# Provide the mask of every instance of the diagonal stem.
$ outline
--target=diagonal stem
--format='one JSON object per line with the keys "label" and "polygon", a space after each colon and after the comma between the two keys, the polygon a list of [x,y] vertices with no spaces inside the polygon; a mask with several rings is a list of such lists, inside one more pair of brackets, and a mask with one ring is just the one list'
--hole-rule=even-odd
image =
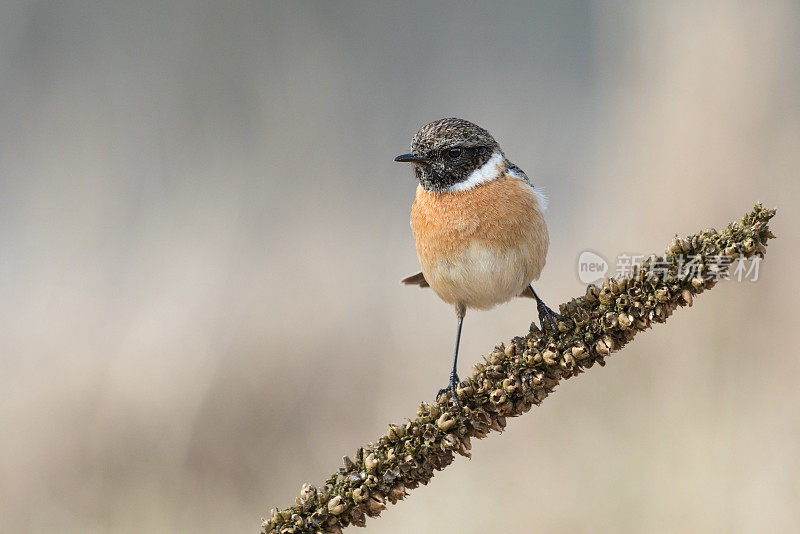
{"label": "diagonal stem", "polygon": [[[715,285],[717,279],[728,271],[731,257],[746,258],[764,255],[766,242],[773,237],[767,225],[776,212],[757,205],[742,220],[730,224],[721,232],[709,229],[683,239],[676,237],[663,255],[647,260],[628,278],[606,280],[600,288],[590,284],[585,294],[561,305],[556,329],[543,331],[533,328],[528,333],[494,349],[484,361],[475,365],[471,377],[456,390],[463,410],[458,411],[443,397],[437,404],[421,403],[416,418],[401,424],[390,424],[388,431],[375,442],[358,448],[353,459],[345,456],[343,465],[319,488],[305,483],[295,505],[281,510],[273,509],[263,524],[264,533],[319,532],[338,532],[350,525],[363,526],[367,516],[377,517],[388,503],[395,503],[420,484],[427,484],[437,470],[443,469],[453,461],[456,453],[469,457],[471,438],[482,438],[505,427],[507,418],[521,415],[542,402],[561,381],[575,376],[597,364],[603,366],[606,358],[654,323],[664,322],[678,306],[691,305],[694,297]],[[697,256],[699,268],[688,276],[680,275],[685,256]]]}

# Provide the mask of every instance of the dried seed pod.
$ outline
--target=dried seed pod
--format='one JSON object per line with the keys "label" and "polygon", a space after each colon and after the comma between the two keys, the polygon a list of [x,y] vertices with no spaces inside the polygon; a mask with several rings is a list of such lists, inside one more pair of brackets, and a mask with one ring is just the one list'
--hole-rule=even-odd
{"label": "dried seed pod", "polygon": [[474,391],[474,388],[470,385],[463,386],[463,387],[459,385],[456,389],[457,389],[457,394],[459,398],[459,399],[467,397],[473,395]]}
{"label": "dried seed pod", "polygon": [[422,418],[430,414],[431,409],[431,405],[424,401],[422,401],[419,406],[417,410],[417,416],[418,418]]}
{"label": "dried seed pod", "polygon": [[490,426],[491,429],[495,431],[501,431],[504,429],[498,423],[496,419],[492,419]]}
{"label": "dried seed pod", "polygon": [[572,355],[576,358],[576,359],[581,360],[587,357],[589,355],[586,355],[585,351],[585,347],[582,345],[576,345],[571,348]]}
{"label": "dried seed pod", "polygon": [[458,447],[460,443],[459,439],[453,434],[447,434],[443,439],[443,444],[446,449],[454,449]]}
{"label": "dried seed pod", "polygon": [[397,484],[391,489],[390,494],[390,498],[396,502],[398,500],[402,500],[406,495],[406,487],[402,484]]}
{"label": "dried seed pod", "polygon": [[478,385],[478,389],[476,389],[475,394],[477,395],[481,395],[485,393],[490,390],[491,386],[491,382],[488,381],[488,379],[483,379]]}
{"label": "dried seed pod", "polygon": [[512,377],[504,379],[502,384],[503,388],[507,395],[512,395],[517,388],[518,384],[516,378]]}
{"label": "dried seed pod", "polygon": [[305,501],[311,501],[316,499],[317,491],[316,487],[308,483],[304,483],[301,489],[300,494],[301,499]]}
{"label": "dried seed pod", "polygon": [[371,495],[369,499],[368,504],[369,511],[374,513],[378,513],[386,508],[385,502],[383,497],[380,493],[376,493]]}
{"label": "dried seed pod", "polygon": [[585,296],[584,294],[584,299],[587,303],[592,304],[598,300],[600,290],[597,286],[593,284],[589,284],[586,289]]}
{"label": "dried seed pod", "polygon": [[668,248],[668,252],[676,255],[682,253],[683,251],[680,238],[676,235],[670,244]]}
{"label": "dried seed pod", "polygon": [[496,349],[492,351],[489,357],[488,362],[493,365],[498,365],[502,363],[505,359],[505,351],[500,349]]}
{"label": "dried seed pod", "polygon": [[503,366],[499,365],[491,366],[487,368],[486,372],[486,376],[490,379],[494,380],[504,376],[505,375]]}
{"label": "dried seed pod", "polygon": [[483,364],[479,363],[474,366],[473,366],[471,375],[473,379],[475,379],[479,378],[482,372],[484,371],[485,367]]}
{"label": "dried seed pod", "polygon": [[356,508],[351,509],[349,518],[353,525],[361,527],[365,526],[366,522],[366,517],[363,511],[358,507],[354,507]]}
{"label": "dried seed pod", "polygon": [[549,349],[547,349],[541,355],[544,362],[548,365],[555,365],[557,362],[557,357],[556,353]]}
{"label": "dried seed pod", "polygon": [[505,392],[501,389],[495,389],[490,395],[490,399],[493,404],[498,405],[505,403],[506,399]]}
{"label": "dried seed pod", "polygon": [[492,429],[498,431],[502,431],[506,426],[506,417],[502,416],[503,415],[498,415],[492,419]]}
{"label": "dried seed pod", "polygon": [[630,315],[624,313],[620,313],[618,317],[618,321],[621,328],[626,329],[632,325],[633,321],[633,317]]}
{"label": "dried seed pod", "polygon": [[614,300],[614,295],[611,291],[604,287],[600,292],[598,296],[598,299],[602,305],[610,305]]}
{"label": "dried seed pod", "polygon": [[343,498],[339,495],[335,495],[332,499],[328,501],[327,507],[329,512],[334,515],[341,515],[347,508]]}
{"label": "dried seed pod", "polygon": [[615,278],[611,278],[608,280],[609,286],[609,290],[615,295],[620,293],[624,289],[623,288],[619,281]]}
{"label": "dried seed pod", "polygon": [[610,351],[608,346],[605,342],[604,340],[598,340],[595,346],[595,351],[602,356],[608,355]]}
{"label": "dried seed pod", "polygon": [[353,489],[353,500],[357,503],[363,502],[367,500],[369,496],[369,491],[365,486],[361,486]]}
{"label": "dried seed pod", "polygon": [[377,469],[379,465],[379,461],[375,453],[370,453],[364,460],[365,467],[368,472],[374,473]]}
{"label": "dried seed pod", "polygon": [[455,421],[450,417],[449,413],[445,412],[438,418],[437,422],[437,426],[443,431],[447,431],[455,425]]}
{"label": "dried seed pod", "polygon": [[302,529],[305,525],[305,521],[303,517],[298,514],[292,514],[291,519],[292,523],[297,527]]}
{"label": "dried seed pod", "polygon": [[515,355],[516,349],[515,345],[513,343],[509,343],[509,345],[505,348],[504,352],[507,357],[512,357]]}
{"label": "dried seed pod", "polygon": [[574,367],[575,361],[572,355],[571,351],[565,351],[562,356],[562,360],[561,360],[560,364],[563,370],[567,371],[571,371]]}
{"label": "dried seed pod", "polygon": [[587,311],[582,308],[578,308],[573,315],[573,320],[577,326],[583,326],[589,323],[590,317]]}

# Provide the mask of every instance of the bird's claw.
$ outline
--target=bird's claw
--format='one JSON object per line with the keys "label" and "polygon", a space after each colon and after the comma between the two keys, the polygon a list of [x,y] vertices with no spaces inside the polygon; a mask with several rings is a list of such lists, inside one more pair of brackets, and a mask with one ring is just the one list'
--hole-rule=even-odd
{"label": "bird's claw", "polygon": [[557,332],[556,322],[562,318],[560,316],[547,306],[541,301],[541,300],[537,301],[537,306],[539,315],[539,319],[541,326],[543,332],[545,329],[545,319],[549,324],[553,332]]}
{"label": "bird's claw", "polygon": [[439,390],[436,395],[437,401],[441,395],[445,394],[449,391],[451,394],[454,403],[457,408],[461,411],[461,406],[458,400],[457,387],[460,382],[458,375],[454,373],[451,373],[450,380],[448,386]]}

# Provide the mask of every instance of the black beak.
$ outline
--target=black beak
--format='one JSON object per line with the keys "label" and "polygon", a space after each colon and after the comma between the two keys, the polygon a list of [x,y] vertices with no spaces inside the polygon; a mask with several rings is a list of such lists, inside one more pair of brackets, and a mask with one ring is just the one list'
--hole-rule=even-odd
{"label": "black beak", "polygon": [[407,154],[402,154],[393,159],[397,162],[404,162],[421,163],[425,159],[413,153],[409,153]]}

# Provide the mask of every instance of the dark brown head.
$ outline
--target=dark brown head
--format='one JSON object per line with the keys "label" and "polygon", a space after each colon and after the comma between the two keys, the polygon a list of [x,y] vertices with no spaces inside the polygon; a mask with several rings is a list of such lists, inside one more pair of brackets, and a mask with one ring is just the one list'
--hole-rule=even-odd
{"label": "dark brown head", "polygon": [[466,189],[494,177],[495,169],[491,162],[496,162],[499,171],[505,162],[502,151],[492,136],[484,129],[466,120],[455,118],[445,118],[423,126],[414,137],[411,145],[412,153],[396,156],[395,161],[414,163],[416,176],[421,186],[427,190],[437,192],[452,192]]}

